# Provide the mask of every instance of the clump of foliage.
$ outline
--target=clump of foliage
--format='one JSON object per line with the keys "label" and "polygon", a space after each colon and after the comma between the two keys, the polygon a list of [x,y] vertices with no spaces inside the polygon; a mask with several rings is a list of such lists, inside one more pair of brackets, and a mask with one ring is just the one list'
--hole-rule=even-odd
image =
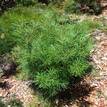
{"label": "clump of foliage", "polygon": [[[8,32],[3,32],[1,29],[0,34],[1,32],[0,39],[0,55],[7,53],[9,53],[13,47],[15,43],[15,42],[12,37],[8,34],[6,33]],[[6,29],[5,28],[5,30],[6,30]]]}
{"label": "clump of foliage", "polygon": [[33,7],[31,10],[26,7],[24,8],[19,7],[15,9],[11,9],[11,11],[8,11],[3,14],[0,18],[0,55],[7,53],[9,53],[16,44],[17,38],[16,39],[13,35],[12,37],[12,32],[14,32],[14,28],[13,27],[14,23],[19,23],[25,21],[23,20],[27,20],[29,19],[30,21],[30,17],[31,18],[35,20],[38,19],[38,16],[35,15],[35,11],[36,13],[39,9],[40,10],[37,6],[38,9],[36,11]]}
{"label": "clump of foliage", "polygon": [[[17,62],[19,65],[19,67],[22,71],[23,72],[28,75],[29,79],[33,79],[34,83],[38,88],[40,90],[49,98],[50,98],[57,95],[61,91],[66,89],[70,83],[72,77],[82,77],[87,71],[87,70],[90,66],[89,61],[88,63],[87,57],[89,56],[90,50],[92,47],[92,40],[88,35],[89,32],[97,26],[97,24],[89,21],[88,20],[76,23],[68,23],[60,24],[61,17],[65,21],[64,17],[55,12],[55,11],[47,9],[39,9],[41,8],[35,9],[30,7],[30,9],[25,7],[25,8],[16,9],[8,12],[0,19],[4,18],[4,22],[0,22],[0,23],[4,23],[7,19],[8,20],[6,24],[7,29],[8,35],[13,41],[11,42],[15,43],[14,47],[11,48],[12,52],[12,54],[15,58]],[[0,24],[0,26],[5,27],[5,26]],[[6,18],[8,15],[8,19]]]}
{"label": "clump of foliage", "polygon": [[77,13],[81,13],[79,12],[85,13],[96,14],[96,15],[100,14],[102,10],[101,6],[100,1],[96,0],[67,0],[67,2],[65,6],[65,10],[66,12]]}

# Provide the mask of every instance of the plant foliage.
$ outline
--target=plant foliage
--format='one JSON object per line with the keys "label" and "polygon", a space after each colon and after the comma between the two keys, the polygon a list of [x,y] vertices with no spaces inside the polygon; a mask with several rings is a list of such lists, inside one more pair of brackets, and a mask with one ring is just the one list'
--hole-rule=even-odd
{"label": "plant foliage", "polygon": [[79,12],[85,13],[96,14],[96,15],[100,14],[102,10],[100,2],[97,0],[67,0],[65,7],[65,11],[67,12],[76,13],[81,13]]}
{"label": "plant foliage", "polygon": [[[4,17],[4,22],[0,21],[0,23],[4,23],[7,19],[9,21],[8,22],[6,26],[7,28],[7,32],[9,32],[8,36],[14,39],[11,39],[14,44],[15,42],[15,45],[11,48],[13,56],[15,57],[20,69],[26,74],[28,75],[29,79],[33,79],[34,83],[38,88],[40,90],[49,98],[50,98],[57,95],[61,91],[66,89],[70,83],[72,77],[82,77],[86,72],[90,65],[87,59],[88,55],[89,57],[90,50],[92,47],[92,40],[88,34],[97,26],[97,24],[87,20],[81,22],[75,23],[70,23],[60,24],[61,17],[65,21],[64,17],[55,12],[55,11],[47,9],[38,9],[36,10],[33,8],[29,10],[29,8],[23,8],[21,9],[15,9],[14,11],[10,11],[5,14],[0,20]],[[1,25],[3,29],[5,26],[0,24]],[[8,19],[5,18],[8,16]]]}

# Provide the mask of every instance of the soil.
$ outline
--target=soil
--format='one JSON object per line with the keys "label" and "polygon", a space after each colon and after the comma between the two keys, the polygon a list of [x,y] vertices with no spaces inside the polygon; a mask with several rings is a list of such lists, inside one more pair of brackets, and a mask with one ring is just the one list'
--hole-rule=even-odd
{"label": "soil", "polygon": [[30,87],[31,82],[30,81],[26,81],[18,80],[14,77],[12,76],[6,79],[3,79],[2,81],[3,85],[4,86],[0,87],[0,97],[2,97],[4,102],[8,102],[15,98],[15,99],[19,99],[23,104],[23,107],[30,107],[31,102],[32,103],[35,103],[35,106],[38,107],[39,101],[38,103],[38,99],[35,97],[35,93],[34,92]]}

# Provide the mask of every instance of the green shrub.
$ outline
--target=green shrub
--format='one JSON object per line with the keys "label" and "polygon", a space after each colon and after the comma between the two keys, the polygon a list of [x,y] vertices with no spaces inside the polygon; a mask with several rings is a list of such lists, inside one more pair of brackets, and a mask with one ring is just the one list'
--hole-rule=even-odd
{"label": "green shrub", "polygon": [[12,41],[10,37],[9,38],[7,34],[7,36],[5,35],[3,34],[5,33],[1,33],[0,38],[0,55],[6,53],[10,52],[14,44]]}
{"label": "green shrub", "polygon": [[35,16],[35,12],[38,13],[36,12],[40,10],[40,8],[36,7],[38,8],[37,10],[33,8],[31,9],[30,9],[26,7],[24,8],[18,7],[15,9],[11,9],[11,11],[8,11],[3,14],[0,18],[0,55],[5,53],[9,53],[16,44],[17,38],[17,37],[12,36],[12,34],[14,31],[13,25],[16,23],[21,23],[25,20],[30,20],[30,18],[34,19],[35,20],[39,20],[39,16],[36,14]]}
{"label": "green shrub", "polygon": [[[61,91],[66,89],[70,83],[72,77],[82,77],[90,66],[88,61],[87,60],[88,55],[89,57],[90,50],[92,47],[92,40],[88,35],[92,29],[93,29],[97,26],[96,22],[95,24],[87,20],[81,22],[75,23],[70,23],[59,24],[60,20],[65,20],[64,17],[51,10],[47,9],[40,9],[34,10],[36,9],[30,7],[30,9],[28,8],[16,9],[14,11],[10,11],[5,14],[4,17],[8,17],[8,19],[5,18],[4,20],[8,20],[8,23],[9,37],[12,37],[16,44],[13,49],[12,53],[16,60],[19,65],[19,67],[22,71],[23,72],[28,75],[29,79],[33,79],[34,83],[38,88],[40,90],[49,98],[50,98],[57,95]],[[3,24],[2,27],[4,26]]]}
{"label": "green shrub", "polygon": [[0,55],[5,53],[9,53],[15,44],[15,40],[16,42],[15,38],[12,37],[11,32],[13,32],[13,29],[10,27],[12,27],[12,23],[18,22],[19,18],[21,21],[22,17],[25,18],[21,15],[18,15],[18,14],[14,12],[13,14],[12,10],[10,14],[10,12],[3,13],[5,14],[1,16],[0,19]]}
{"label": "green shrub", "polygon": [[90,50],[92,46],[92,41],[88,34],[91,30],[91,29],[96,27],[96,25],[89,21],[84,21],[77,24],[68,24],[60,25],[56,16],[52,12],[44,11],[44,14],[42,13],[39,14],[39,20],[34,21],[36,20],[22,21],[24,22],[14,24],[14,31],[12,35],[18,38],[17,45],[18,46],[14,48],[13,54],[16,58],[18,63],[19,63],[20,67],[23,71],[24,72],[29,75],[29,78],[34,80],[35,85],[37,85],[40,90],[50,97],[57,95],[58,93],[59,92],[65,89],[66,89],[70,82],[70,78],[75,77],[80,77],[85,74],[90,65],[89,64],[87,60],[88,55],[89,57]]}
{"label": "green shrub", "polygon": [[79,24],[70,25],[66,25],[62,26],[58,24],[51,20],[51,23],[48,18],[47,22],[46,20],[42,22],[29,21],[28,23],[26,22],[21,25],[17,25],[14,36],[15,35],[20,36],[20,40],[19,44],[14,50],[14,54],[16,55],[18,63],[19,63],[21,68],[23,69],[23,72],[27,72],[31,78],[35,81],[35,83],[43,92],[49,96],[53,96],[55,95],[62,90],[67,88],[68,84],[69,84],[70,78],[75,77],[81,76],[85,74],[89,66],[89,64],[86,58],[88,57],[92,45],[91,40],[89,36],[87,36],[90,27],[94,27],[88,22],[83,22]]}
{"label": "green shrub", "polygon": [[85,13],[96,14],[96,15],[100,14],[102,10],[101,5],[97,0],[67,0],[65,7],[65,11],[69,13],[78,13],[82,12]]}

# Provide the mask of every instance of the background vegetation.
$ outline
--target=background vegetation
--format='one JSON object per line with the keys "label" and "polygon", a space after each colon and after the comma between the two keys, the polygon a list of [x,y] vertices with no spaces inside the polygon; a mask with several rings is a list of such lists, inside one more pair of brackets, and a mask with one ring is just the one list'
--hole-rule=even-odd
{"label": "background vegetation", "polygon": [[102,9],[100,2],[101,1],[95,0],[67,0],[65,7],[65,11],[69,13],[83,13],[96,14],[97,15],[101,13]]}

